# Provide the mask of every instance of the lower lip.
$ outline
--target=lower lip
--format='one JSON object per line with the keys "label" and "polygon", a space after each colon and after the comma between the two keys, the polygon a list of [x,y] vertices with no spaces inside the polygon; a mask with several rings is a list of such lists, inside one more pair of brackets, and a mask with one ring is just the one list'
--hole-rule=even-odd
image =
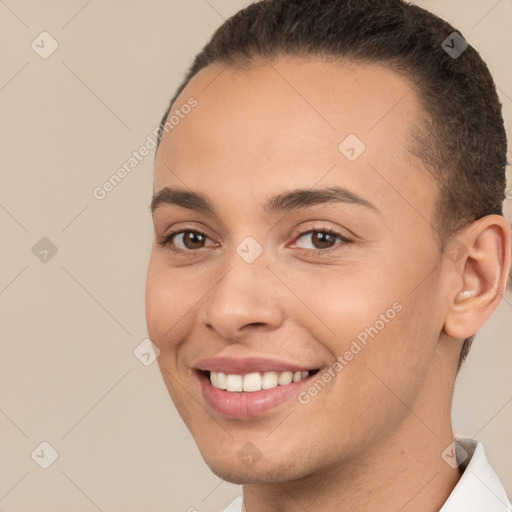
{"label": "lower lip", "polygon": [[210,406],[219,413],[225,416],[241,419],[249,418],[262,415],[278,407],[292,397],[297,396],[301,388],[312,376],[300,381],[291,383],[284,386],[278,386],[271,389],[252,392],[231,392],[219,389],[214,387],[207,376],[203,373],[199,371],[199,378],[203,395]]}

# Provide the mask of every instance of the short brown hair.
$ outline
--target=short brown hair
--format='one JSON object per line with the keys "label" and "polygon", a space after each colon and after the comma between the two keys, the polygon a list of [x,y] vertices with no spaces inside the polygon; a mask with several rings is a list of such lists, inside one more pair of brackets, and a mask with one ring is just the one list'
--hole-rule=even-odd
{"label": "short brown hair", "polygon": [[[341,59],[362,63],[382,63],[413,81],[426,113],[423,127],[413,135],[414,143],[412,151],[422,160],[438,181],[440,193],[435,212],[435,227],[441,250],[445,251],[446,243],[473,221],[490,214],[503,215],[502,204],[505,198],[507,141],[499,98],[489,69],[476,50],[467,44],[460,33],[456,33],[462,54],[454,56],[446,51],[445,40],[454,48],[454,28],[442,19],[423,9],[400,0],[262,0],[251,4],[224,22],[196,57],[170,103],[162,119],[158,136],[159,143],[167,117],[176,99],[194,75],[210,64],[217,63],[234,66],[249,64],[256,59],[270,59],[283,55]],[[459,369],[468,354],[474,335],[464,340],[458,363]]]}

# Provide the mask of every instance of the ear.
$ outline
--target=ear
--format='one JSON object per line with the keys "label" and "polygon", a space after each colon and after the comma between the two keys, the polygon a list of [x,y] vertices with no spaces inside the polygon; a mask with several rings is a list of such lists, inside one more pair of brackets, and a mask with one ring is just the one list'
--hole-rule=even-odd
{"label": "ear", "polygon": [[[445,250],[450,265],[454,265],[453,269],[456,274],[456,284],[450,292],[448,299],[448,309],[444,327],[445,332],[450,336],[457,339],[467,338],[475,334],[494,312],[500,303],[506,290],[511,264],[511,229],[506,219],[498,215],[488,215],[476,221],[457,235],[456,240],[451,242]],[[459,260],[452,256],[459,253]]]}

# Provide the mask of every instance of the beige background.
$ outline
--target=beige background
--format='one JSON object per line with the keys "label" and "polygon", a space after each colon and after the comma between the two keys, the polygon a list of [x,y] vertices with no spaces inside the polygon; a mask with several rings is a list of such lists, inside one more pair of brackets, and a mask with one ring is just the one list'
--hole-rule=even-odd
{"label": "beige background", "polygon": [[[93,197],[92,190],[105,182],[140,147],[157,124],[191,60],[221,21],[249,2],[234,0],[143,1],[81,0],[0,0],[0,135],[2,162],[0,176],[0,225],[1,241],[0,292],[1,380],[0,403],[0,512],[187,511],[220,511],[241,489],[214,476],[203,462],[192,439],[173,407],[155,364],[145,367],[132,353],[147,335],[144,314],[144,283],[152,233],[148,207],[152,189],[153,150],[102,202]],[[512,381],[511,362],[512,297],[509,293],[492,319],[480,332],[456,388],[453,418],[456,433],[481,440],[508,493],[512,495]],[[512,114],[512,81],[510,50],[512,43],[512,4],[511,0],[445,1],[416,1],[450,20],[481,52],[491,68],[500,90],[510,134]],[[60,46],[45,60],[30,47],[43,30],[49,32]],[[43,263],[31,250],[42,237],[50,238],[58,252]],[[35,463],[48,459],[50,452],[37,447],[46,440],[60,455],[47,470]],[[507,219],[512,219],[512,199],[506,203]]]}

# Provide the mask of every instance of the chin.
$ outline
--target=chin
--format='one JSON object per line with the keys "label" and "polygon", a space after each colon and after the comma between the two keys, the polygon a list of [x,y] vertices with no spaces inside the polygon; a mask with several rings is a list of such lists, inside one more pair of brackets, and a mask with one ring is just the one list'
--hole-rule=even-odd
{"label": "chin", "polygon": [[238,473],[234,471],[224,467],[220,469],[218,467],[209,465],[210,470],[218,477],[227,482],[238,485],[242,485],[254,483],[265,483],[260,479],[254,480],[254,474],[250,475],[246,474],[251,472],[247,471],[240,470]]}
{"label": "chin", "polygon": [[285,482],[285,481],[294,480],[293,476],[284,474],[276,474],[272,471],[258,470],[246,468],[241,468],[237,471],[232,468],[209,466],[212,472],[217,476],[223,480],[237,485],[254,484],[265,484]]}
{"label": "chin", "polygon": [[205,462],[213,473],[221,479],[231,483],[239,485],[248,484],[260,484],[279,483],[301,479],[309,475],[310,471],[308,467],[303,466],[299,461],[274,461],[264,460],[264,457],[249,467],[243,464],[236,455],[229,459],[225,459],[221,460],[209,458],[204,458]]}

